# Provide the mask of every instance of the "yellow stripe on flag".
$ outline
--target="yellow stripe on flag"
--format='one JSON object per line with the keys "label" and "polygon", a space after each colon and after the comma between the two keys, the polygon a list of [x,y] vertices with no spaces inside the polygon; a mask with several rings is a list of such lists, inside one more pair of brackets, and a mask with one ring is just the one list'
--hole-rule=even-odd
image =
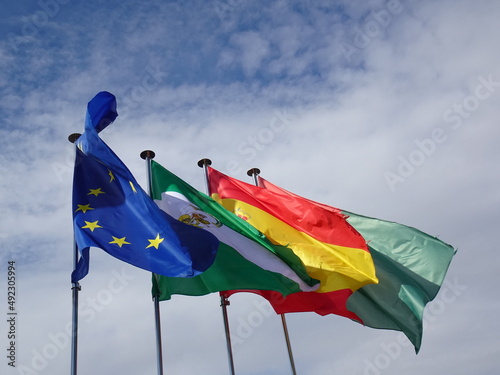
{"label": "yellow stripe on flag", "polygon": [[344,289],[356,290],[365,285],[378,282],[370,253],[363,249],[339,246],[322,242],[294,228],[266,212],[242,201],[231,199],[220,199],[217,193],[211,196],[228,210],[242,217],[253,226],[266,235],[270,240],[276,244],[289,247],[303,262],[309,275],[322,283],[316,292],[324,293]]}

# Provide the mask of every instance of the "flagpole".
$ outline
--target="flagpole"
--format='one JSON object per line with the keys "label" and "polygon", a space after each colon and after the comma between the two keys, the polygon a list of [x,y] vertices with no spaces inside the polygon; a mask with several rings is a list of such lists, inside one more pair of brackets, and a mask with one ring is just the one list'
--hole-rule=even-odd
{"label": "flagpole", "polygon": [[[288,352],[290,363],[293,375],[296,375],[296,370],[293,355],[292,349],[286,322],[285,314],[280,314],[284,333]],[[258,176],[260,173],[260,169],[256,168],[252,168],[247,171],[247,175],[253,178],[255,186],[259,186],[258,180]]]}
{"label": "flagpole", "polygon": [[[71,359],[71,375],[77,375],[77,361],[78,339],[78,302],[79,292],[81,288],[80,284],[77,282],[72,284],[72,324]],[[74,254],[75,252],[73,263],[75,271],[78,260],[78,249],[75,241],[74,246]]]}
{"label": "flagpole", "polygon": [[[227,311],[227,307],[230,303],[226,295],[222,292],[219,293],[220,297],[221,305],[220,305],[222,309],[225,332],[228,357],[230,372],[231,375],[235,375],[234,364],[232,349],[230,333],[228,315]],[[204,170],[205,180],[205,184],[207,195],[211,196],[208,173],[208,168],[212,163],[210,159],[205,158],[198,161],[198,166]]]}
{"label": "flagpole", "polygon": [[[154,307],[155,325],[156,338],[157,358],[157,371],[158,375],[163,375],[163,366],[162,347],[161,326],[160,311],[159,296],[155,295],[153,298]],[[146,161],[147,167],[148,195],[152,198],[152,189],[151,166],[151,160],[155,157],[155,153],[150,150],[146,150],[140,153],[140,157]]]}
{"label": "flagpole", "polygon": [[[72,296],[72,320],[71,353],[71,366],[70,375],[77,375],[77,361],[78,339],[78,302],[79,292],[81,289],[80,283],[76,282],[71,284]],[[73,252],[73,270],[76,270],[79,258],[79,254],[77,246],[76,241],[74,241]],[[74,133],[68,136],[68,141],[74,144],[78,138],[82,135],[79,133]]]}

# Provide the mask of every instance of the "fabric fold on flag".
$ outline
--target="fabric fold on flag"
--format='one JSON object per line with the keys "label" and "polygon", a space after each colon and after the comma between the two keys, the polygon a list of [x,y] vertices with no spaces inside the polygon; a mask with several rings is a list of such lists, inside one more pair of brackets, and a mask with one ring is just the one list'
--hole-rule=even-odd
{"label": "fabric fold on flag", "polygon": [[[423,314],[426,304],[435,298],[444,280],[447,271],[455,252],[452,246],[417,229],[401,224],[360,215],[346,211],[341,211],[348,221],[365,239],[373,258],[379,283],[364,286],[353,293],[347,301],[347,309],[358,316],[361,323],[373,328],[397,330],[403,332],[413,344],[417,353],[421,346],[423,331]],[[259,176],[259,185],[271,191],[293,197],[298,196],[273,184]],[[310,200],[310,203],[324,209],[330,209],[330,207]]]}
{"label": "fabric fold on flag", "polygon": [[159,296],[159,300],[169,300],[173,294],[197,296],[234,289],[257,289],[271,291],[281,296],[303,291],[311,291],[317,289],[319,282],[309,276],[300,260],[291,250],[284,246],[274,245],[261,233],[243,220],[225,209],[208,196],[198,191],[154,161],[151,165],[152,177],[152,195],[159,207],[170,215],[185,223],[202,228],[216,236],[221,243],[214,263],[201,275],[187,279],[157,275],[153,275],[153,296]]}
{"label": "fabric fold on flag", "polygon": [[[264,291],[252,291],[268,299],[277,313],[313,311],[321,315],[334,314],[360,320],[356,315],[346,309],[346,301],[353,292],[365,285],[377,282],[374,265],[365,240],[346,220],[345,216],[337,209],[320,207],[303,198],[261,188],[232,178],[212,168],[208,168],[209,183],[212,196],[228,210],[237,214],[268,237],[274,243],[289,246],[303,262],[310,276],[320,280],[320,288],[313,293],[298,293],[284,297]],[[236,291],[230,291],[225,294],[230,295]]]}
{"label": "fabric fold on flag", "polygon": [[181,277],[192,277],[204,272],[214,261],[219,243],[215,236],[201,229],[180,222],[163,212],[140,186],[126,166],[100,138],[98,133],[114,121],[117,116],[115,96],[107,92],[100,92],[88,104],[85,125],[85,131],[76,142],[77,147],[73,183],[73,222],[75,241],[81,254],[81,258],[72,274],[72,283],[81,279],[88,273],[90,260],[89,251],[90,247],[98,247],[116,258],[143,269],[163,275]]}

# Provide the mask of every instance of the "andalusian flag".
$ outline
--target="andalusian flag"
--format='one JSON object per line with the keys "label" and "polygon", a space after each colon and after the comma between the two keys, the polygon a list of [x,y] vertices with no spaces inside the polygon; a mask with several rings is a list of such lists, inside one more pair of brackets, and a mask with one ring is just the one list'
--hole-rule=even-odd
{"label": "andalusian flag", "polygon": [[[451,246],[436,238],[411,227],[396,223],[363,216],[342,210],[348,222],[365,238],[373,258],[379,283],[365,286],[355,292],[347,301],[347,309],[357,315],[362,324],[375,328],[402,331],[414,345],[417,353],[421,345],[423,329],[422,319],[425,305],[434,299],[439,290],[455,251]],[[288,202],[305,199],[276,186],[259,177],[259,185],[273,193],[288,197]],[[331,207],[308,200],[308,202],[319,210],[331,211]],[[308,217],[309,225],[317,225]],[[306,221],[306,213],[303,221]]]}
{"label": "andalusian flag", "polygon": [[159,207],[170,215],[185,223],[204,229],[217,237],[220,243],[214,263],[201,275],[191,278],[166,277],[154,274],[153,279],[153,295],[158,295],[161,300],[170,299],[172,294],[195,295],[203,295],[215,292],[236,289],[258,289],[278,292],[283,295],[317,289],[318,281],[309,276],[299,258],[288,248],[284,246],[274,245],[262,234],[242,219],[229,212],[209,197],[193,188],[157,163],[152,160],[152,194]]}
{"label": "andalusian flag", "polygon": [[252,291],[268,299],[277,313],[313,311],[321,315],[336,314],[359,320],[357,316],[346,309],[346,302],[352,293],[365,285],[377,283],[373,261],[364,238],[346,221],[346,217],[337,209],[320,207],[305,199],[282,192],[265,189],[231,178],[209,167],[209,183],[212,196],[222,204],[225,208],[243,218],[250,224],[266,235],[273,243],[289,247],[303,262],[309,275],[314,278],[320,280],[320,288],[315,292],[293,294],[284,299],[261,291]]}

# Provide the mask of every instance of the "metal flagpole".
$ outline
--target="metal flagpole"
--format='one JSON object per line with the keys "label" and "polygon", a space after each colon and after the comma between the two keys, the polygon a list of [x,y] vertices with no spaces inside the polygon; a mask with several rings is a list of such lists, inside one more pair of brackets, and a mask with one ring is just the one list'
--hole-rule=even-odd
{"label": "metal flagpole", "polygon": [[[153,298],[154,307],[155,323],[156,338],[157,358],[157,371],[158,375],[163,375],[163,368],[162,347],[161,326],[160,315],[160,311],[159,296],[157,294]],[[147,167],[148,195],[152,196],[152,190],[151,167],[151,160],[155,157],[155,153],[150,150],[146,150],[140,153],[140,157],[146,161]]]}
{"label": "metal flagpole", "polygon": [[290,363],[292,370],[292,374],[295,375],[297,374],[296,371],[290,340],[288,332],[287,325],[285,317],[285,314],[280,314],[282,322],[284,333],[288,351],[290,362]]}
{"label": "metal flagpole", "polygon": [[224,326],[225,330],[226,342],[228,354],[228,361],[231,375],[235,375],[234,363],[232,351],[232,347],[230,335],[229,324],[228,318],[227,307],[230,303],[226,295],[222,292],[220,292],[220,300],[223,316]]}
{"label": "metal flagpole", "polygon": [[[78,302],[79,292],[81,289],[80,283],[76,282],[72,284],[72,321],[71,354],[71,375],[77,375],[77,366],[78,332]],[[79,258],[79,254],[77,246],[74,240],[73,265],[73,270],[76,270]],[[79,133],[74,133],[68,136],[69,141],[74,144],[78,138],[82,135]]]}
{"label": "metal flagpole", "polygon": [[[294,361],[293,356],[291,344],[288,332],[286,321],[285,314],[280,314],[286,342],[291,366],[293,375],[296,375],[296,370]],[[255,186],[259,186],[258,181],[258,176],[260,173],[260,169],[256,168],[252,168],[247,171],[247,175],[253,178]]]}
{"label": "metal flagpole", "polygon": [[[233,356],[232,349],[230,334],[229,324],[227,311],[227,307],[230,303],[227,297],[223,292],[220,292],[220,298],[224,324],[228,357],[230,372],[231,375],[235,375]],[[207,194],[211,195],[208,175],[208,171],[207,167],[211,165],[212,163],[210,159],[205,158],[198,161],[198,166],[204,170],[205,178],[205,185]]]}
{"label": "metal flagpole", "polygon": [[[77,366],[78,332],[78,302],[79,292],[81,288],[80,284],[77,282],[72,284],[72,322],[72,329],[71,362],[71,375],[77,375]],[[75,253],[73,262],[75,271],[78,260],[78,249],[75,241],[74,246],[74,253]]]}

